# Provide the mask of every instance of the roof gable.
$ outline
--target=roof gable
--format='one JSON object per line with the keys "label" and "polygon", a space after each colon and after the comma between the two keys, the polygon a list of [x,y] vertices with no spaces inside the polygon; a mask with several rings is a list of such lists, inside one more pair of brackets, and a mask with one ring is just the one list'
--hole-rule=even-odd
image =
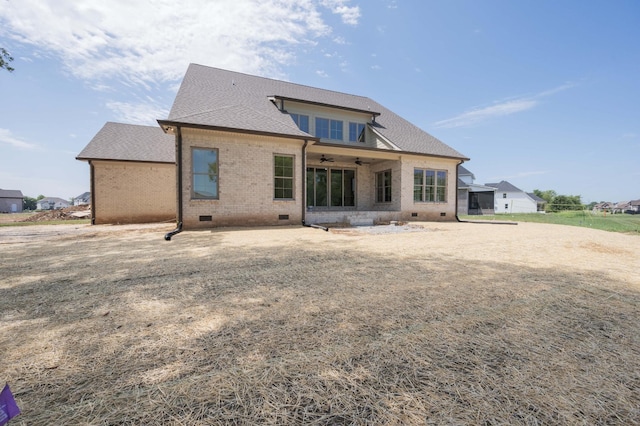
{"label": "roof gable", "polygon": [[82,160],[112,160],[175,163],[175,140],[173,136],[165,134],[160,127],[152,126],[146,126],[107,122],[75,159]]}
{"label": "roof gable", "polygon": [[499,191],[506,192],[525,192],[508,182],[503,180],[504,181],[502,181],[498,183],[487,183],[484,185],[495,188]]}
{"label": "roof gable", "polygon": [[0,198],[25,198],[20,190],[6,190],[0,189]]}
{"label": "roof gable", "polygon": [[233,129],[240,131],[268,133],[304,139],[318,139],[313,136],[300,130],[289,115],[278,109],[272,100],[276,98],[285,100],[293,100],[343,109],[362,112],[370,111],[375,120],[372,124],[378,133],[403,151],[447,157],[466,159],[463,155],[426,132],[369,98],[225,70],[195,64],[191,64],[186,73],[172,107],[167,122]]}

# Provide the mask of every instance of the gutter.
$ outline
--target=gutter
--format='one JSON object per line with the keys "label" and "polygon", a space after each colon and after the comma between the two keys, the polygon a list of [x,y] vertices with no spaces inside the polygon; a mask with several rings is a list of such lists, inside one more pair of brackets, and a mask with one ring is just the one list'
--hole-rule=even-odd
{"label": "gutter", "polygon": [[91,214],[91,225],[95,225],[96,216],[95,191],[95,175],[94,166],[91,160],[88,161],[90,168],[90,180]]}
{"label": "gutter", "polygon": [[183,210],[182,179],[182,136],[180,127],[176,127],[176,155],[177,201],[177,228],[164,235],[165,241],[170,241],[172,237],[182,231],[183,221]]}
{"label": "gutter", "polygon": [[306,179],[305,181],[306,174],[306,149],[309,141],[305,139],[304,143],[302,147],[302,173],[301,175],[303,180],[302,185],[302,203],[301,201],[302,209],[302,226],[306,227],[310,227],[323,230],[327,232],[330,228],[315,224],[306,224]]}

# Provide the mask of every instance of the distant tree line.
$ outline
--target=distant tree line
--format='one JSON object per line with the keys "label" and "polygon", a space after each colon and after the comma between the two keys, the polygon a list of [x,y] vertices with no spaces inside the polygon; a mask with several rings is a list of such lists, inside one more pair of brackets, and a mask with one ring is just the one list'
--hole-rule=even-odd
{"label": "distant tree line", "polygon": [[580,195],[558,195],[556,191],[552,190],[543,190],[534,189],[534,194],[546,201],[546,211],[551,212],[555,212],[567,210],[582,210],[583,208]]}

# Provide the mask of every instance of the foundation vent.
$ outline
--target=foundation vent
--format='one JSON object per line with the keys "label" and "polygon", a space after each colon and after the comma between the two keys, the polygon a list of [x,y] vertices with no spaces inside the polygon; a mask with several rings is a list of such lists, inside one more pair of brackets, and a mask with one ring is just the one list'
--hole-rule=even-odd
{"label": "foundation vent", "polygon": [[411,217],[418,217],[418,213],[416,212],[412,212],[411,215]]}
{"label": "foundation vent", "polygon": [[203,222],[208,221],[212,221],[212,216],[210,215],[203,215],[199,216],[199,221]]}
{"label": "foundation vent", "polygon": [[442,217],[446,216],[446,212],[441,212],[440,215]]}
{"label": "foundation vent", "polygon": [[278,218],[280,220],[289,220],[289,215],[279,215]]}

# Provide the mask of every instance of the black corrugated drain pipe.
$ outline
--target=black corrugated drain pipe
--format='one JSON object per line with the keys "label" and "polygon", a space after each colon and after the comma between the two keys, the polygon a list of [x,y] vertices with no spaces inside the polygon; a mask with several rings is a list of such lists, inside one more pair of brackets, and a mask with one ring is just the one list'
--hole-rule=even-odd
{"label": "black corrugated drain pipe", "polygon": [[166,241],[170,241],[172,237],[173,236],[181,232],[182,230],[182,222],[178,222],[176,229],[173,230],[165,234],[164,238]]}
{"label": "black corrugated drain pipe", "polygon": [[[313,224],[306,224],[306,186],[304,183],[302,186],[302,226],[306,227],[310,227],[323,230],[328,232],[329,228],[321,225]],[[308,140],[305,140],[302,149],[302,172],[303,180],[306,175],[306,148],[308,144]]]}

